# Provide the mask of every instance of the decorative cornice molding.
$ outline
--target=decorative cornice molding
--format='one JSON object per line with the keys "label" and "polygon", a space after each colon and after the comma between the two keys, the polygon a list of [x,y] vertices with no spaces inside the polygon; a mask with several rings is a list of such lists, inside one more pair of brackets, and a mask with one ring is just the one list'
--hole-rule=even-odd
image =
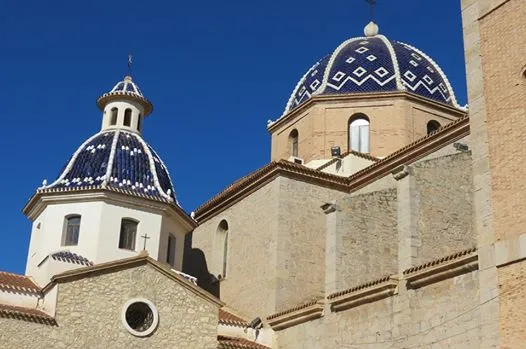
{"label": "decorative cornice molding", "polygon": [[471,248],[418,266],[407,269],[403,273],[404,277],[411,288],[417,288],[446,279],[470,272],[478,269],[478,253],[476,248]]}
{"label": "decorative cornice molding", "polygon": [[399,281],[395,276],[387,276],[380,279],[354,287],[350,289],[331,294],[326,298],[331,306],[331,311],[340,311],[389,297],[396,294]]}
{"label": "decorative cornice molding", "polygon": [[276,331],[280,330],[297,325],[314,319],[319,318],[323,315],[324,304],[322,299],[319,299],[275,314],[271,315],[267,317],[267,321],[271,328]]}

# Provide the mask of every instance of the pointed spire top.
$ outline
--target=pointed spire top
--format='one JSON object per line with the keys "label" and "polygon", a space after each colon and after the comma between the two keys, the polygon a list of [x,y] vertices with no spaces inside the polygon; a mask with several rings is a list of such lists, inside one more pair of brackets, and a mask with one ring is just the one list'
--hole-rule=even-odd
{"label": "pointed spire top", "polygon": [[370,21],[373,21],[374,17],[374,7],[376,4],[377,0],[365,0],[370,6]]}

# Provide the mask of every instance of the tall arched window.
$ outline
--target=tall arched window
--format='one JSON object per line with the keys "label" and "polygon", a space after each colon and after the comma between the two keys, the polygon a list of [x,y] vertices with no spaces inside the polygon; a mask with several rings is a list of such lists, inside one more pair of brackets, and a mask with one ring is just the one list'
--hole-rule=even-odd
{"label": "tall arched window", "polygon": [[355,114],[349,119],[348,128],[349,128],[348,133],[348,146],[349,150],[351,150],[363,153],[370,153],[369,144],[369,127],[370,123],[368,117],[364,114]]}
{"label": "tall arched window", "polygon": [[169,233],[168,240],[166,260],[166,261],[170,266],[175,267],[176,244],[176,239],[174,235]]}
{"label": "tall arched window", "polygon": [[216,246],[218,254],[219,259],[218,260],[221,264],[221,275],[220,273],[221,278],[225,278],[227,274],[228,245],[228,240],[229,226],[226,220],[222,220],[219,225],[217,229],[217,246]]}
{"label": "tall arched window", "polygon": [[299,134],[297,130],[295,129],[291,131],[291,132],[289,135],[289,144],[292,157],[293,156],[297,157],[298,155],[298,144]]}
{"label": "tall arched window", "polygon": [[436,131],[441,127],[440,123],[435,120],[430,120],[427,124],[427,133],[428,135]]}
{"label": "tall arched window", "polygon": [[129,127],[131,126],[131,122],[132,110],[128,108],[126,110],[125,108],[124,119],[124,126],[128,126]]}
{"label": "tall arched window", "polygon": [[135,250],[136,242],[136,238],[138,222],[130,219],[122,219],[121,224],[119,242],[119,248],[131,250]]}
{"label": "tall arched window", "polygon": [[112,126],[117,124],[118,109],[115,107],[111,109],[110,121],[110,125],[112,125]]}
{"label": "tall arched window", "polygon": [[80,230],[81,216],[79,215],[70,215],[65,218],[63,233],[62,242],[62,246],[71,246],[78,245],[79,234]]}
{"label": "tall arched window", "polygon": [[137,127],[137,131],[141,132],[139,131],[141,131],[141,127],[142,119],[140,112],[138,115]]}

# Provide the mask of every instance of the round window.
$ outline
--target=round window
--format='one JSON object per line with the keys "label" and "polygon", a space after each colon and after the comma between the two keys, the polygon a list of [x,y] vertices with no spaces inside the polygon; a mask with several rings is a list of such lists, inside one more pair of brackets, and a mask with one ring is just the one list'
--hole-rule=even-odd
{"label": "round window", "polygon": [[145,299],[132,299],[124,305],[122,313],[122,321],[127,330],[135,336],[141,336],[141,337],[150,335],[157,327],[159,319],[157,310],[153,303]]}

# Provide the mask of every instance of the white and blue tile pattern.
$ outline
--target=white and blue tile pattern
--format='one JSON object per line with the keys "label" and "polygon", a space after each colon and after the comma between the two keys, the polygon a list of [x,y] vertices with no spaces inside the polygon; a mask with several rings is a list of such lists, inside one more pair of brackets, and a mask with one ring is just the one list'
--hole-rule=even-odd
{"label": "white and blue tile pattern", "polygon": [[167,169],[162,161],[152,148],[138,134],[120,130],[98,133],[83,144],[74,154],[61,172],[58,179],[51,184],[39,189],[53,189],[57,188],[84,189],[104,186],[133,192],[141,196],[157,199],[175,200],[173,185]]}
{"label": "white and blue tile pattern", "polygon": [[452,88],[447,78],[440,68],[429,56],[412,46],[396,41],[391,41],[381,34],[373,37],[365,37],[349,39],[341,45],[331,54],[318,61],[299,81],[288,102],[285,110],[285,114],[293,110],[304,103],[315,95],[327,95],[361,93],[399,91],[408,91],[428,99],[458,108],[462,108],[457,102]]}

